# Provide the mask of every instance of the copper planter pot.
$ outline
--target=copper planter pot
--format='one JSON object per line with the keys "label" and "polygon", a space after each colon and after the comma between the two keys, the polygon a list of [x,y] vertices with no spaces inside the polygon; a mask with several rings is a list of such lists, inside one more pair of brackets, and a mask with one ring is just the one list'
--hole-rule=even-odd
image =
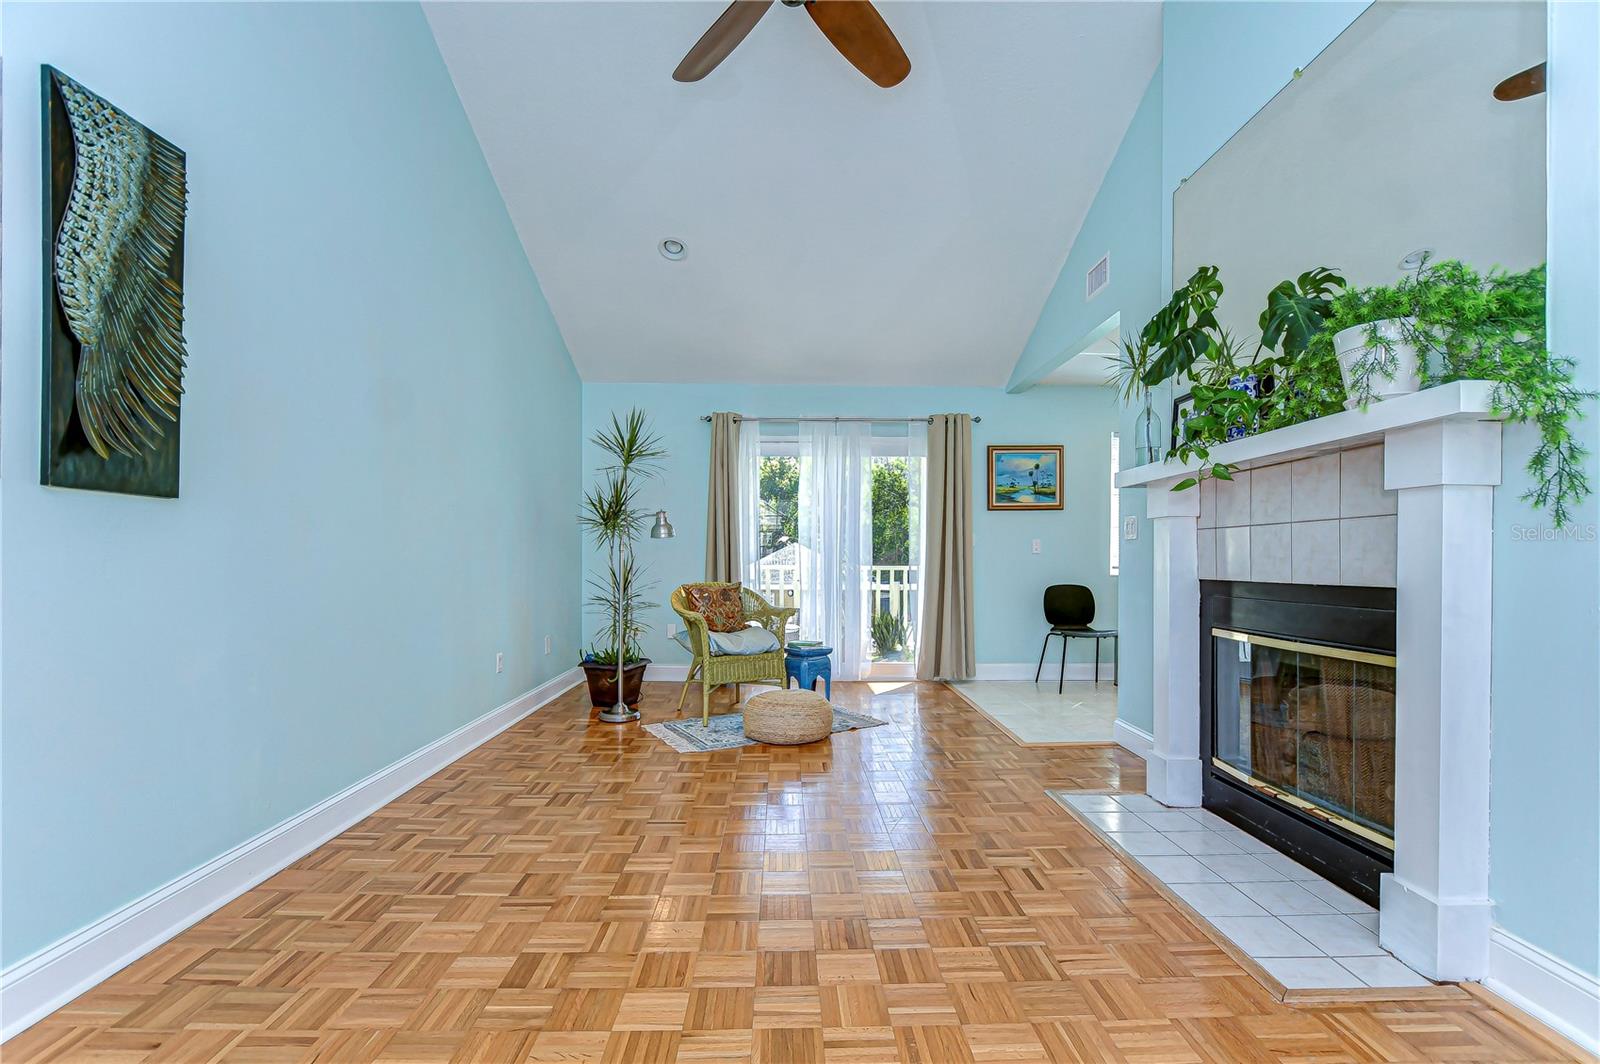
{"label": "copper planter pot", "polygon": [[[617,704],[617,671],[615,665],[603,665],[588,660],[582,663],[586,678],[592,706],[603,709],[609,708]],[[624,704],[636,710],[641,699],[642,684],[646,668],[650,663],[649,659],[643,659],[624,666]]]}

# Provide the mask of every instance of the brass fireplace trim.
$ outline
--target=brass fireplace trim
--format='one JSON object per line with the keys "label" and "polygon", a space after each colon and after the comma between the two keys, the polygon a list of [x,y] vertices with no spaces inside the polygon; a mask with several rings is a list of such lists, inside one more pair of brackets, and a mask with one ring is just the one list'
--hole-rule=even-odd
{"label": "brass fireplace trim", "polygon": [[1258,792],[1281,801],[1318,819],[1375,843],[1392,852],[1396,847],[1393,839],[1365,825],[1342,816],[1314,803],[1265,782],[1214,756],[1213,765]]}
{"label": "brass fireplace trim", "polygon": [[1261,646],[1309,653],[1339,659],[1395,668],[1397,658],[1393,655],[1347,649],[1321,644],[1303,642],[1249,633],[1245,633],[1214,627],[1211,634],[1215,637]]}

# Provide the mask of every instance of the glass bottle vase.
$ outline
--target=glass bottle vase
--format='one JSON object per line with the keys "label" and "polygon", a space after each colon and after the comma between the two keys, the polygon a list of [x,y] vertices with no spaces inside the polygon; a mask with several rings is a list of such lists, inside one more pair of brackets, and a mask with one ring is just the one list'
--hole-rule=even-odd
{"label": "glass bottle vase", "polygon": [[1162,439],[1163,427],[1161,420],[1155,410],[1153,396],[1146,392],[1142,408],[1136,418],[1134,426],[1134,460],[1136,465],[1143,465],[1161,461],[1165,454],[1166,448]]}

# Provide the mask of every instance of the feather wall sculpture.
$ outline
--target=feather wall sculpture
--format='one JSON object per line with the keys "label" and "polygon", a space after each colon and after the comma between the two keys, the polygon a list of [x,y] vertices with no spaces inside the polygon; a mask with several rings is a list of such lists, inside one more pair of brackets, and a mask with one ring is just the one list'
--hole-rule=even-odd
{"label": "feather wall sculpture", "polygon": [[[60,409],[63,396],[47,396],[46,483],[173,496],[177,495],[177,426],[186,356],[183,334],[182,251],[186,207],[185,158],[181,151],[99,96],[58,72],[46,67],[46,151],[69,147],[72,161],[64,198],[60,196],[61,159],[51,159],[52,187],[47,193],[47,222],[54,224],[53,276],[58,332],[66,332],[71,354],[71,407]],[[63,386],[60,336],[46,338],[49,388]],[[64,121],[71,145],[53,141]]]}

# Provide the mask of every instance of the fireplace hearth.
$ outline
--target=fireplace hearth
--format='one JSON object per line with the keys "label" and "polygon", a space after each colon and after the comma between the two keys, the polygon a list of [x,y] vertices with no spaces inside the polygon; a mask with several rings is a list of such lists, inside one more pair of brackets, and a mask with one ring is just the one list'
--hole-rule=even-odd
{"label": "fireplace hearth", "polygon": [[1375,905],[1379,901],[1379,876],[1393,869],[1395,789],[1395,591],[1391,588],[1298,585],[1201,580],[1200,651],[1202,805]]}

